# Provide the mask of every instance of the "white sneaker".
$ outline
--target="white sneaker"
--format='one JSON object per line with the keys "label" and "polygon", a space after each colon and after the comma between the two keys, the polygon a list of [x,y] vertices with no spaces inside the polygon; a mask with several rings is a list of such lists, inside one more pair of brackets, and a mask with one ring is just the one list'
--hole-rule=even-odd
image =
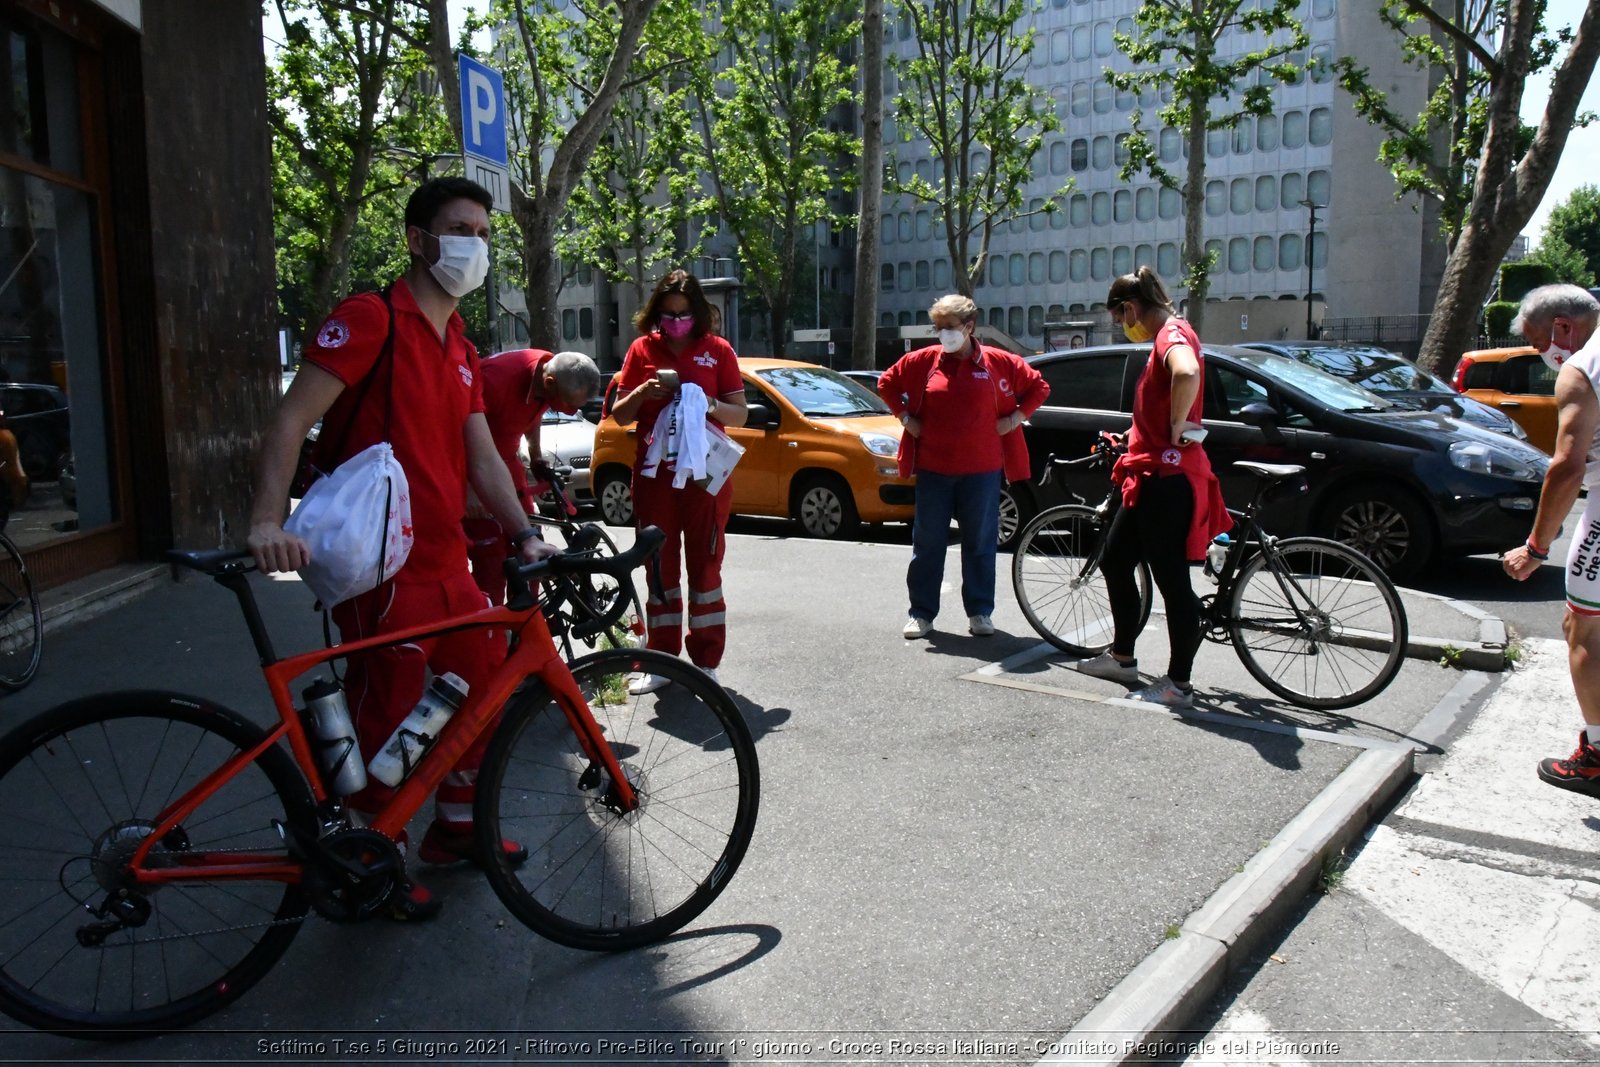
{"label": "white sneaker", "polygon": [[996,631],[989,615],[971,615],[969,619],[969,633],[976,636],[992,636]]}
{"label": "white sneaker", "polygon": [[902,632],[904,637],[908,639],[914,639],[926,637],[932,630],[931,622],[911,615],[903,628]]}
{"label": "white sneaker", "polygon": [[703,667],[699,669],[709,678],[720,686],[719,676],[716,668]]}
{"label": "white sneaker", "polygon": [[1150,685],[1127,695],[1129,699],[1157,704],[1172,708],[1190,709],[1194,706],[1192,689],[1186,690],[1178,687],[1169,677],[1163,676]]}
{"label": "white sneaker", "polygon": [[1072,663],[1073,669],[1090,676],[1118,682],[1129,686],[1137,685],[1140,679],[1137,668],[1137,661],[1127,664],[1119,661],[1108,651],[1091,658]]}
{"label": "white sneaker", "polygon": [[628,694],[633,695],[645,695],[656,691],[670,684],[670,679],[665,676],[651,673],[643,673],[628,684]]}

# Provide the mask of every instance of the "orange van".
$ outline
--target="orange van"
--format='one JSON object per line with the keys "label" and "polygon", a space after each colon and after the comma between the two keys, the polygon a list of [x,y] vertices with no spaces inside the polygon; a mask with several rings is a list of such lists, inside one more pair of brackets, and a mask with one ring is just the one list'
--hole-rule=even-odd
{"label": "orange van", "polygon": [[[852,534],[860,523],[909,522],[913,516],[914,480],[898,477],[897,454],[902,427],[874,391],[827,368],[805,362],[741,356],[739,363],[751,414],[746,426],[727,431],[746,451],[731,475],[733,514],[793,517],[809,536],[841,539]],[[638,432],[650,431],[637,423],[624,428],[608,415],[596,429],[593,458],[593,489],[604,520],[614,526],[633,522],[631,479]]]}
{"label": "orange van", "polygon": [[1549,369],[1536,349],[1527,346],[1470,351],[1463,354],[1456,366],[1452,383],[1459,392],[1502,411],[1524,428],[1531,443],[1548,454],[1553,454],[1557,423],[1557,411],[1554,395],[1556,372]]}

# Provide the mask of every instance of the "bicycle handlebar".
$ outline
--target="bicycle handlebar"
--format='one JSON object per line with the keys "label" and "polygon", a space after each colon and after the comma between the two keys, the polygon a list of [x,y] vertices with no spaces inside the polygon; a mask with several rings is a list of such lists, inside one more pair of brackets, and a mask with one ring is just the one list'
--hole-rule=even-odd
{"label": "bicycle handlebar", "polygon": [[586,552],[563,553],[543,560],[525,564],[513,558],[505,561],[505,574],[510,579],[525,581],[545,575],[567,575],[604,574],[618,578],[623,578],[657,551],[667,536],[657,527],[649,526],[641,530],[634,545],[630,549],[615,556],[601,556]]}

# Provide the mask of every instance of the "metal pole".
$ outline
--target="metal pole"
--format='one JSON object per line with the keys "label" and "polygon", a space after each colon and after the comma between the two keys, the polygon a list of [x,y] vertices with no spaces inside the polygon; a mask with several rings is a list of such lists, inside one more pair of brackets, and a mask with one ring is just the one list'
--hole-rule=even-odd
{"label": "metal pole", "polygon": [[1317,218],[1317,211],[1325,207],[1308,199],[1300,201],[1301,206],[1308,208],[1310,213],[1310,221],[1306,252],[1306,259],[1308,276],[1306,302],[1306,340],[1312,340],[1314,335],[1313,306],[1314,276],[1313,252]]}

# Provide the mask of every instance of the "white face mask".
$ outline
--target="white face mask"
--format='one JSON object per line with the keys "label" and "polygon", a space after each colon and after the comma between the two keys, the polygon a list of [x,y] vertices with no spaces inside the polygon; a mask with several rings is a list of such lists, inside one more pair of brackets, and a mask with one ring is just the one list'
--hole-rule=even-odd
{"label": "white face mask", "polygon": [[1552,342],[1549,347],[1539,354],[1544,362],[1552,371],[1559,372],[1565,361],[1571,358],[1572,354],[1569,350]]}
{"label": "white face mask", "polygon": [[967,336],[964,330],[958,329],[941,329],[937,331],[938,339],[944,351],[952,354],[961,350],[966,344]]}
{"label": "white face mask", "polygon": [[430,265],[430,273],[445,291],[458,299],[470,293],[483,284],[489,265],[487,242],[477,237],[453,235],[436,236],[440,249],[438,261]]}

